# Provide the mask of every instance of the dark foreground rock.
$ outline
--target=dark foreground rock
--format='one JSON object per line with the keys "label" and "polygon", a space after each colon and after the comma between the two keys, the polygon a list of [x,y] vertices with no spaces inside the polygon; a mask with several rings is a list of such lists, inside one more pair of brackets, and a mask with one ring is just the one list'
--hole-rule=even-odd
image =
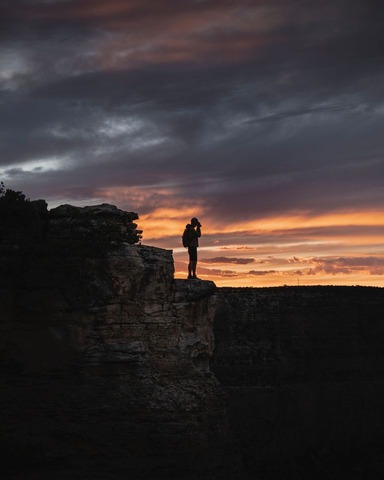
{"label": "dark foreground rock", "polygon": [[214,349],[213,326],[215,285],[211,282],[173,281],[174,267],[171,251],[131,244],[127,239],[127,224],[135,236],[136,225],[131,222],[138,215],[119,211],[115,207],[103,205],[92,208],[60,207],[49,212],[43,235],[30,237],[19,243],[19,236],[8,236],[0,251],[0,365],[1,385],[0,408],[0,451],[8,478],[29,478],[27,472],[37,470],[40,478],[59,478],[95,478],[96,474],[130,475],[134,478],[184,476],[217,470],[228,435],[224,413],[224,396],[216,377],[209,370],[209,360]]}
{"label": "dark foreground rock", "polygon": [[22,461],[25,468],[32,468],[35,463],[62,465],[59,470],[85,473],[96,468],[139,476],[181,474],[209,469],[219,444],[226,436],[222,391],[216,379],[209,369],[209,359],[213,350],[213,283],[195,282],[192,290],[187,281],[173,282],[173,265],[171,252],[150,247],[125,245],[119,251],[100,258],[71,256],[52,258],[41,253],[24,259],[22,267],[10,277],[1,277],[1,373],[2,393],[1,398],[2,452],[7,454],[10,471]]}
{"label": "dark foreground rock", "polygon": [[0,447],[2,476],[8,480],[144,479],[211,480],[285,479],[290,480],[383,478],[384,386],[384,289],[348,287],[311,287],[256,289],[215,288],[214,282],[175,280],[172,251],[138,245],[137,215],[106,205],[82,208],[63,206],[49,212],[41,201],[20,212],[21,226],[10,214],[0,245]]}
{"label": "dark foreground rock", "polygon": [[362,472],[371,472],[371,478],[381,478],[384,473],[384,409],[384,290],[379,288],[349,287],[283,287],[279,288],[218,288],[214,330],[216,347],[210,367],[227,393],[227,412],[232,432],[247,470],[263,479],[262,472],[276,478],[363,478]]}

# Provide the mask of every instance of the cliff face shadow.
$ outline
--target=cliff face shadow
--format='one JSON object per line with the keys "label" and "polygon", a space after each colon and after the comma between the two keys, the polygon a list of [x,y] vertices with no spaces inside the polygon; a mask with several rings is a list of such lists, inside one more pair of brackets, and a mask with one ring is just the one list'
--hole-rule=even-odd
{"label": "cliff face shadow", "polygon": [[371,472],[372,478],[380,478],[384,471],[384,458],[382,454],[384,417],[381,405],[384,393],[384,323],[381,318],[384,310],[384,290],[379,288],[359,287],[283,287],[279,288],[244,289],[228,288],[218,289],[214,327],[216,348],[210,366],[227,393],[227,413],[230,425],[247,470],[264,478],[263,473],[281,478],[363,478],[363,472]]}

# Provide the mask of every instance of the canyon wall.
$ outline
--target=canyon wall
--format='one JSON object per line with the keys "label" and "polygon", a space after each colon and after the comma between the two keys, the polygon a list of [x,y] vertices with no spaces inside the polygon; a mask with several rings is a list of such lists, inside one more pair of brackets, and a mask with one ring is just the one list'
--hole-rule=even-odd
{"label": "canyon wall", "polygon": [[131,222],[138,217],[105,205],[90,210],[62,207],[50,212],[37,230],[13,237],[4,234],[0,252],[0,351],[1,385],[0,408],[0,450],[4,459],[3,465],[10,478],[36,471],[39,478],[98,478],[97,473],[149,478],[191,475],[215,469],[215,450],[221,456],[226,435],[222,390],[208,366],[213,350],[214,283],[208,282],[173,280],[174,269],[171,251],[135,244],[140,238],[128,235],[137,227]]}
{"label": "canyon wall", "polygon": [[[355,457],[368,445],[382,445],[384,438],[384,412],[382,407],[384,400],[384,290],[380,288],[348,287],[281,287],[277,288],[220,288],[215,294],[217,301],[214,328],[216,348],[210,367],[227,393],[227,414],[242,458],[250,471],[259,471],[263,462],[279,463],[284,471],[283,478],[292,478],[287,475],[287,459],[303,456],[314,465],[309,467],[328,477],[336,474],[334,466],[326,464],[335,461],[335,451],[355,451]],[[373,462],[380,462],[375,468],[383,473],[384,462],[382,454],[374,456],[370,451],[371,458],[363,465],[366,473]],[[337,474],[337,478],[347,478],[348,468],[344,466],[344,471]],[[312,478],[307,470],[307,478]],[[273,471],[278,476],[282,473]]]}

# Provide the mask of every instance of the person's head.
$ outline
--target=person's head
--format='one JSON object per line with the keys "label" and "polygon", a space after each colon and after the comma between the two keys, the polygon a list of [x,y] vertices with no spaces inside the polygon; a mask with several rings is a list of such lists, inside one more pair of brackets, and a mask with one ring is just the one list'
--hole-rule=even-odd
{"label": "person's head", "polygon": [[199,222],[197,218],[195,217],[194,216],[191,220],[191,225],[194,227],[200,224],[199,223]]}

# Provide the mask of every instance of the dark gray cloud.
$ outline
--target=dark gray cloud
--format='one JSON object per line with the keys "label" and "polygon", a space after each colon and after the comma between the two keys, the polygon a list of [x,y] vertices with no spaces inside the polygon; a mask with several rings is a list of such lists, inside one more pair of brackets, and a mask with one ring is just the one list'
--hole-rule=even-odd
{"label": "dark gray cloud", "polygon": [[204,258],[200,260],[200,263],[208,264],[213,263],[231,263],[241,265],[250,264],[248,263],[252,263],[256,260],[253,258],[243,258],[229,257],[221,256],[223,257]]}
{"label": "dark gray cloud", "polygon": [[306,266],[293,270],[287,270],[277,273],[289,277],[300,276],[317,276],[353,275],[371,276],[374,275],[384,275],[384,257],[380,256],[328,256],[324,257],[303,257],[299,258],[295,257],[287,262],[298,266],[301,264]]}
{"label": "dark gray cloud", "polygon": [[161,204],[165,206],[170,198],[155,190],[172,186],[172,204],[183,205],[198,197],[213,217],[231,222],[299,211],[311,214],[346,209],[372,208],[384,201],[383,181],[384,77],[384,47],[383,10],[380,2],[363,0],[309,1],[208,1],[204,2],[154,1],[69,1],[18,1],[1,4],[1,36],[5,48],[0,56],[0,173],[7,186],[25,191],[29,197],[65,198],[78,200],[102,197],[104,191],[119,187],[153,189],[138,200],[142,214]]}
{"label": "dark gray cloud", "polygon": [[277,273],[275,270],[250,270],[247,274],[247,275],[256,276],[262,276],[273,275]]}
{"label": "dark gray cloud", "polygon": [[367,273],[371,275],[384,275],[384,258],[371,256],[372,257],[340,257],[318,258],[312,258],[311,261],[315,267],[305,270],[306,275],[316,275],[320,273],[325,273],[331,275],[361,273]]}

